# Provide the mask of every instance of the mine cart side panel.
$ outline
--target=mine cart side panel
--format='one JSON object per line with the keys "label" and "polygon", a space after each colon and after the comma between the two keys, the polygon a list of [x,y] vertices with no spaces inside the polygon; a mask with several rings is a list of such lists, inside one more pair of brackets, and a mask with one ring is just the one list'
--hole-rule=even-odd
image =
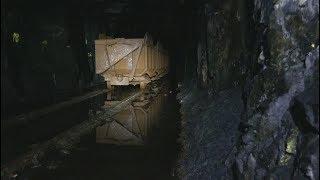
{"label": "mine cart side panel", "polygon": [[146,74],[147,70],[147,63],[149,59],[147,57],[147,46],[145,45],[143,45],[139,56],[138,55],[138,59],[137,66],[136,67],[134,76],[144,76],[142,75]]}
{"label": "mine cart side panel", "polygon": [[137,84],[144,85],[148,83],[152,80],[159,79],[162,75],[166,73],[168,68],[166,55],[162,50],[159,43],[155,46],[153,45],[152,40],[148,37],[146,35],[144,39],[126,39],[122,38],[112,39],[100,39],[95,41],[96,61],[96,73],[102,75],[105,79],[109,85],[122,85]]}
{"label": "mine cart side panel", "polygon": [[96,62],[95,60],[96,72],[98,74],[103,73],[106,69],[106,64],[108,61],[106,52],[105,47],[106,49],[106,40],[95,40],[95,56]]}
{"label": "mine cart side panel", "polygon": [[151,71],[152,65],[152,61],[153,61],[151,52],[152,50],[150,45],[146,45],[146,55],[147,63],[146,61],[147,68],[145,73],[150,77],[154,76],[153,75]]}

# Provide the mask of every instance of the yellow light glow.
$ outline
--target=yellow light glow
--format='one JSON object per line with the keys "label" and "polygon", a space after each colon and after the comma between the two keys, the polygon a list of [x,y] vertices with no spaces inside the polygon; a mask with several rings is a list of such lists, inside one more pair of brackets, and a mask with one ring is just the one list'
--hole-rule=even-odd
{"label": "yellow light glow", "polygon": [[18,43],[19,43],[20,39],[20,34],[15,32],[12,34],[12,38],[13,42]]}

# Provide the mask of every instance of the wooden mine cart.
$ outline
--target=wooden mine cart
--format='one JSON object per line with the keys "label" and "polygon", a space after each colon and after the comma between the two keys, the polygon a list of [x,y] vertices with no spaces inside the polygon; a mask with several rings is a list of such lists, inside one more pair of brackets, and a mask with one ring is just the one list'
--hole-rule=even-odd
{"label": "wooden mine cart", "polygon": [[155,46],[154,45],[152,39],[146,34],[143,39],[126,39],[122,38],[110,39],[107,38],[103,39],[95,40],[95,53],[96,69],[96,73],[102,75],[107,83],[109,89],[113,86],[118,86],[135,85],[139,84],[142,89],[149,83],[154,80],[156,80],[168,73],[168,55],[166,51],[162,49],[159,43]]}

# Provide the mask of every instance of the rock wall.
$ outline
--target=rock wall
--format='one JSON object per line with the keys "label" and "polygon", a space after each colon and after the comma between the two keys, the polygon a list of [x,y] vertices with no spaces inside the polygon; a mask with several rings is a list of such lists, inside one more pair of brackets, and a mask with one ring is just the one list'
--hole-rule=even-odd
{"label": "rock wall", "polygon": [[[196,55],[197,64],[192,85],[197,84],[197,88],[191,88],[186,85],[178,97],[182,105],[181,111],[183,120],[181,138],[183,149],[179,164],[180,178],[186,179],[319,179],[319,85],[318,81],[319,71],[319,2],[315,0],[276,0],[234,1],[230,0],[220,4],[216,3],[204,3],[198,6],[196,18],[198,23],[195,28],[198,29],[197,46],[193,50]],[[219,108],[230,102],[239,106],[244,105],[240,113],[234,113],[235,117],[231,120],[222,113],[227,110]],[[231,122],[238,128],[228,127],[228,133],[223,134],[216,131],[217,127],[225,127]],[[219,94],[238,90],[241,95],[240,103],[233,95],[221,96]],[[232,148],[222,145],[230,137],[237,138]],[[229,155],[225,156],[226,151]]]}
{"label": "rock wall", "polygon": [[[261,51],[258,60],[263,66],[260,72],[254,76],[251,80],[247,81],[243,95],[244,102],[246,102],[246,109],[243,113],[242,121],[243,133],[239,142],[239,146],[235,166],[238,179],[261,179],[266,177],[278,179],[300,179],[304,178],[311,179],[319,179],[318,169],[319,167],[319,122],[318,118],[319,112],[319,104],[318,100],[319,88],[318,82],[319,70],[318,23],[319,25],[318,13],[319,4],[318,1],[310,0],[301,1],[281,0],[277,1],[272,4],[267,1],[263,1],[255,0],[255,21],[263,25],[267,43],[261,44]],[[267,51],[269,55],[265,55]]]}
{"label": "rock wall", "polygon": [[246,8],[245,5],[247,1],[243,0],[238,1],[234,0],[230,0],[217,3],[219,2],[212,1],[212,2],[199,5],[194,10],[195,25],[196,40],[192,43],[197,45],[193,51],[196,53],[197,65],[196,71],[199,87],[212,89],[215,93],[221,90],[237,86],[243,83],[246,75],[251,70],[256,69],[257,64],[253,61],[257,53],[253,47],[257,37],[251,37],[256,31],[253,24],[251,23],[253,18],[250,14],[250,8]]}
{"label": "rock wall", "polygon": [[82,21],[83,17],[79,15],[83,11],[71,13],[69,10],[74,8],[72,4],[68,3],[63,7],[57,2],[37,4],[39,5],[34,7],[34,1],[29,2],[19,1],[10,1],[0,8],[3,10],[1,14],[2,22],[1,34],[3,39],[1,47],[1,62],[2,74],[1,79],[3,86],[1,91],[2,95],[2,119],[6,119],[9,117],[38,108],[42,106],[58,102],[67,98],[81,93],[85,88],[89,86],[92,80],[92,76],[94,72],[90,70],[88,65]]}

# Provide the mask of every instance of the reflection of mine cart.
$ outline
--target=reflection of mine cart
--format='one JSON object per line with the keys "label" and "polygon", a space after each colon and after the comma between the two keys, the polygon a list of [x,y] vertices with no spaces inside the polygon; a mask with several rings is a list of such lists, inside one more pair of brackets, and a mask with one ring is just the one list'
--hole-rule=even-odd
{"label": "reflection of mine cart", "polygon": [[122,38],[110,39],[103,39],[95,40],[96,68],[96,73],[102,75],[107,82],[108,87],[114,86],[133,85],[139,84],[141,88],[144,88],[146,84],[154,80],[158,79],[164,75],[168,72],[168,57],[167,52],[162,49],[159,43],[154,47],[153,42],[149,36],[145,35],[144,39],[126,39]]}
{"label": "reflection of mine cart", "polygon": [[153,128],[157,125],[160,109],[164,103],[165,96],[159,95],[150,102],[146,101],[142,102],[136,102],[131,106],[117,114],[113,117],[114,119],[113,121],[102,126],[96,128],[96,143],[103,143],[123,145],[140,145],[144,143]]}

